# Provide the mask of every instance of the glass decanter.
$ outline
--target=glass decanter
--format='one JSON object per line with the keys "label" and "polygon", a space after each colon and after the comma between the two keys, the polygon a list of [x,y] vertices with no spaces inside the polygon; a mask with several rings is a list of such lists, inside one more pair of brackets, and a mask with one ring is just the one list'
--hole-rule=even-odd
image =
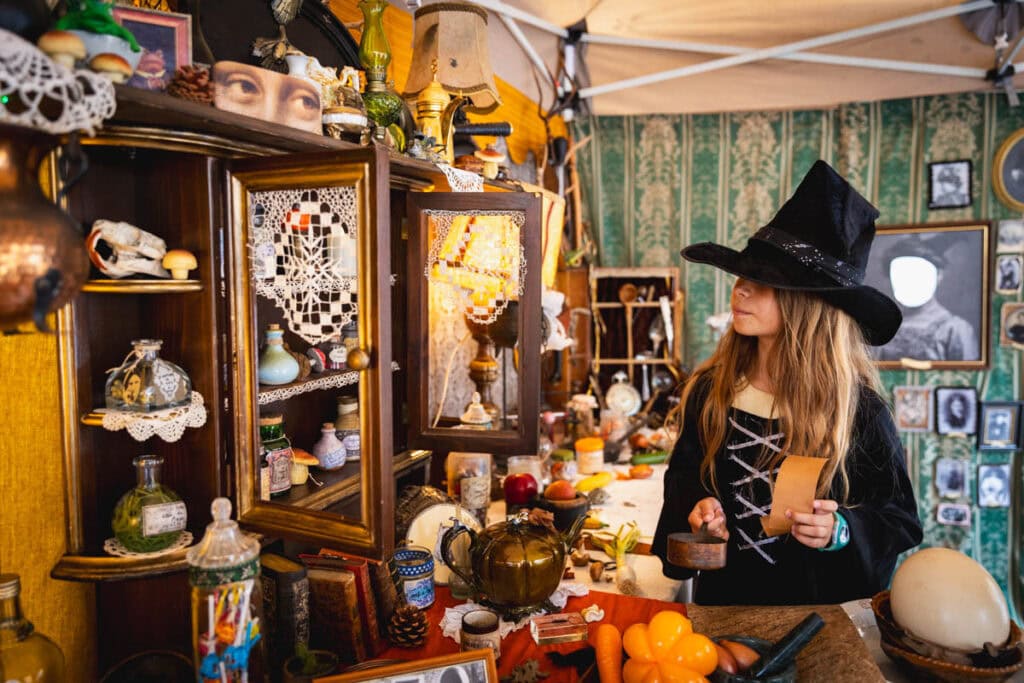
{"label": "glass decanter", "polygon": [[65,679],[65,663],[63,654],[57,645],[47,637],[35,631],[32,623],[23,616],[20,604],[20,577],[16,574],[0,574],[0,680],[33,683],[62,683]]}
{"label": "glass decanter", "polygon": [[133,340],[133,349],[120,366],[112,371],[105,388],[105,402],[107,408],[135,412],[148,412],[184,406],[191,403],[192,383],[186,372],[178,366],[159,357],[158,353],[163,342],[155,339]]}
{"label": "glass decanter", "polygon": [[186,527],[187,513],[185,504],[175,492],[158,482],[163,458],[155,455],[141,455],[132,460],[136,470],[137,486],[121,497],[114,510],[112,525],[115,536],[125,548],[134,552],[156,552],[167,548],[177,542],[181,533]]}
{"label": "glass decanter", "polygon": [[392,58],[390,47],[383,26],[383,14],[388,5],[387,0],[359,0],[358,5],[363,14],[364,19],[363,30],[359,47],[359,59],[366,72],[367,81],[363,99],[367,114],[375,125],[374,136],[379,140],[383,140],[387,128],[398,121],[400,111],[403,103],[400,97],[389,89],[387,82],[387,68]]}
{"label": "glass decanter", "polygon": [[225,498],[216,498],[211,505],[213,519],[200,542],[187,552],[191,593],[192,638],[197,679],[236,683],[248,682],[251,667],[254,674],[261,664],[262,653],[252,651],[261,638],[262,629],[259,542],[241,532],[237,523],[231,519],[231,502]]}

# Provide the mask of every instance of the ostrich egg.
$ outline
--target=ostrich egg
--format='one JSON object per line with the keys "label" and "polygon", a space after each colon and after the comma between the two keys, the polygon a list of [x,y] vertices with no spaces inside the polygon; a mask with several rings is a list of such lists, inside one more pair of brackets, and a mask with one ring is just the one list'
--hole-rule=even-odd
{"label": "ostrich egg", "polygon": [[913,636],[946,648],[964,651],[980,650],[987,641],[999,646],[1007,640],[1010,628],[1008,609],[1003,593],[989,573],[976,561],[959,552],[944,548],[929,548],[914,553],[899,567],[894,576],[890,593],[891,609],[895,622]]}

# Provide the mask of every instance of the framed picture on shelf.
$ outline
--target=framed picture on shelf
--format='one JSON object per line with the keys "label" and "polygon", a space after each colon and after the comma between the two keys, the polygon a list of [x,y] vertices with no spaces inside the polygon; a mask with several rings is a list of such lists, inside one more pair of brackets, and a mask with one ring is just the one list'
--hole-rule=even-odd
{"label": "framed picture on shelf", "polygon": [[989,290],[989,223],[965,224],[898,226],[879,226],[863,283],[893,297],[903,313],[903,324],[892,340],[874,351],[874,356],[881,369],[899,369],[911,360],[935,370],[958,369],[980,370],[988,366]]}
{"label": "framed picture on shelf", "polygon": [[1008,219],[999,221],[998,225],[997,248],[997,253],[1019,253],[1024,252],[1024,219]]}
{"label": "framed picture on shelf", "polygon": [[978,504],[981,507],[1009,508],[1010,503],[1011,489],[1009,464],[992,464],[990,465],[979,465],[977,478]]}
{"label": "framed picture on shelf", "polygon": [[939,497],[955,499],[963,497],[966,490],[966,462],[957,458],[941,457],[936,460],[934,481]]}
{"label": "framed picture on shelf", "polygon": [[936,162],[928,164],[929,189],[929,209],[947,209],[967,207],[972,204],[972,160],[963,160]]}
{"label": "framed picture on shelf", "polygon": [[142,55],[133,75],[126,84],[130,86],[148,90],[164,90],[174,75],[177,67],[191,65],[192,47],[191,42],[192,38],[191,15],[115,5],[112,10],[115,20],[134,35],[142,50]]}
{"label": "framed picture on shelf", "polygon": [[936,520],[939,524],[966,527],[971,527],[971,506],[967,504],[953,503],[939,503],[936,510]]}
{"label": "framed picture on shelf", "polygon": [[996,291],[1001,294],[1017,294],[1021,289],[1021,275],[1024,256],[1017,254],[1002,254],[997,256],[995,274],[996,279],[995,284]]}
{"label": "framed picture on shelf", "polygon": [[916,432],[932,431],[932,388],[924,386],[898,386],[893,389],[896,424],[899,431]]}
{"label": "framed picture on shelf", "polygon": [[976,434],[977,428],[977,391],[973,387],[955,386],[937,387],[935,391],[936,415],[936,430],[939,434],[964,436]]}
{"label": "framed picture on shelf", "polygon": [[1007,206],[1017,212],[1024,212],[1024,127],[1013,132],[1002,142],[993,159],[993,188],[998,198]]}
{"label": "framed picture on shelf", "polygon": [[1000,346],[1011,346],[1024,347],[1024,302],[1005,302],[1000,308]]}
{"label": "framed picture on shelf", "polygon": [[1016,450],[1019,446],[1019,424],[1021,409],[1021,404],[1014,402],[985,402],[980,405],[979,419],[978,442],[979,449],[986,450]]}
{"label": "framed picture on shelf", "polygon": [[357,671],[316,679],[321,683],[499,683],[493,650],[484,648],[412,661],[361,669]]}

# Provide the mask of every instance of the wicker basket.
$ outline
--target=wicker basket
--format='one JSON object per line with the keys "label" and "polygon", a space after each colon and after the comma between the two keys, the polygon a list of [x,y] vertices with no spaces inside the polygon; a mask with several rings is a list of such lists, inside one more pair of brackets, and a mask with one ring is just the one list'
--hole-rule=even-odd
{"label": "wicker basket", "polygon": [[902,667],[912,672],[919,679],[925,677],[953,683],[965,683],[979,681],[993,682],[1005,680],[1024,666],[1024,653],[1021,648],[1021,629],[1011,620],[1009,639],[1001,650],[1001,655],[1009,657],[1012,663],[997,667],[981,667],[955,663],[918,654],[908,649],[904,642],[906,634],[895,622],[892,617],[889,591],[883,591],[872,597],[872,606],[881,636],[881,647],[888,657]]}

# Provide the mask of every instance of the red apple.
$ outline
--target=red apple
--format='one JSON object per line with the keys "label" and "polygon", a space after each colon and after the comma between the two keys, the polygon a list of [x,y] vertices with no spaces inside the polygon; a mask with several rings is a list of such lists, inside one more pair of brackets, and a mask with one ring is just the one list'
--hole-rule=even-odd
{"label": "red apple", "polygon": [[538,491],[538,483],[532,474],[526,473],[516,473],[506,476],[504,483],[504,490],[506,503],[510,505],[523,505],[527,503],[537,495]]}

